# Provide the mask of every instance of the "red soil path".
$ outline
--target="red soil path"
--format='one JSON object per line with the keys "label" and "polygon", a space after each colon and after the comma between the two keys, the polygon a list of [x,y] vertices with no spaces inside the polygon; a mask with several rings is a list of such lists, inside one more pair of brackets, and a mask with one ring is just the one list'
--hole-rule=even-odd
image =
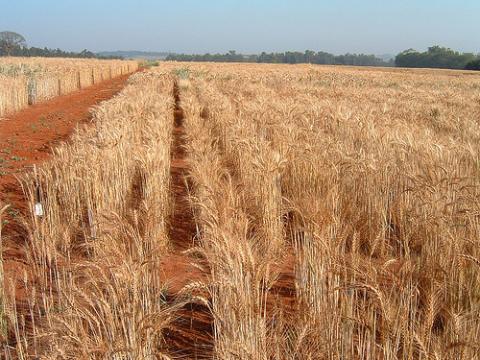
{"label": "red soil path", "polygon": [[[45,161],[50,157],[52,147],[68,138],[79,124],[87,123],[92,119],[91,108],[103,101],[109,99],[119,92],[125,85],[129,75],[124,75],[114,79],[103,82],[67,95],[61,96],[45,102],[34,105],[18,112],[0,119],[0,203],[11,205],[7,218],[18,212],[22,213],[25,208],[24,196],[19,182],[16,177],[32,167]],[[2,231],[6,235],[13,230],[13,226],[8,226]]]}
{"label": "red soil path", "polygon": [[[171,178],[171,191],[173,206],[173,211],[169,223],[169,239],[172,246],[172,253],[164,259],[163,268],[165,279],[169,286],[169,293],[172,299],[181,291],[184,286],[197,281],[205,282],[208,275],[193,264],[202,262],[183,253],[183,251],[193,248],[196,229],[194,218],[189,199],[189,186],[188,176],[189,170],[186,158],[186,150],[187,140],[184,128],[184,114],[180,104],[179,87],[176,83],[173,90],[173,96],[175,100],[172,154],[170,174]],[[170,330],[165,334],[171,353],[178,357],[191,359],[200,358],[211,358],[213,347],[213,320],[207,308],[196,304],[187,304],[177,312],[177,318]]]}

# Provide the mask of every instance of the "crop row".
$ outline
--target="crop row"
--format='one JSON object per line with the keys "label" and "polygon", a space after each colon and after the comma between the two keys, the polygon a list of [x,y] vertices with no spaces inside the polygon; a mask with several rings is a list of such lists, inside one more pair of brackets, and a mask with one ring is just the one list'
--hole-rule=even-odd
{"label": "crop row", "polygon": [[121,75],[130,73],[136,70],[138,66],[137,62],[131,61],[105,60],[85,60],[30,58],[2,58],[0,62],[0,116],[20,110],[30,105],[84,88]]}

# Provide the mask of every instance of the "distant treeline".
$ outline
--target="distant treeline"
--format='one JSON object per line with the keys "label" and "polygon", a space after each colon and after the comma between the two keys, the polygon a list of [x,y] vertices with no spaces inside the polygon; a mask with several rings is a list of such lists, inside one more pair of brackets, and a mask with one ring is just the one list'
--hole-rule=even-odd
{"label": "distant treeline", "polygon": [[76,58],[91,58],[114,59],[119,57],[111,56],[106,57],[102,56],[98,56],[91,51],[85,50],[78,52],[65,51],[58,49],[53,49],[32,47],[28,47],[25,38],[21,34],[11,31],[0,31],[0,56],[18,56],[31,57],[35,56],[42,57],[53,57]]}
{"label": "distant treeline", "polygon": [[167,56],[166,60],[174,61],[201,62],[237,62],[260,63],[280,63],[293,64],[308,63],[317,64],[340,65],[369,66],[394,66],[394,60],[387,62],[373,55],[359,54],[334,55],[326,52],[316,52],[308,50],[304,52],[292,52],[270,53],[263,52],[258,55],[245,55],[237,53],[232,50],[225,54],[196,54],[192,55],[184,54],[171,54]]}
{"label": "distant treeline", "polygon": [[[9,53],[8,55],[12,56],[29,57],[51,57],[74,58],[88,58],[111,59],[122,59],[121,57],[115,56],[99,56],[92,52],[87,50],[84,50],[80,52],[70,52],[59,49],[40,48],[34,47],[26,47],[16,46],[9,49]],[[6,51],[4,46],[0,42],[0,56],[7,56],[7,51]]]}
{"label": "distant treeline", "polygon": [[480,56],[472,53],[461,53],[448,48],[438,46],[434,46],[423,52],[419,52],[415,50],[411,49],[404,51],[396,56],[395,61],[395,65],[399,67],[420,68],[433,68],[456,69],[480,70]]}
{"label": "distant treeline", "polygon": [[339,65],[368,66],[392,66],[412,68],[432,68],[457,69],[480,70],[480,55],[469,53],[462,53],[446,48],[438,46],[429,47],[426,52],[421,52],[411,49],[402,52],[396,56],[394,60],[386,61],[373,55],[357,54],[334,55],[326,52],[316,52],[308,50],[303,53],[299,52],[267,53],[263,52],[259,55],[245,55],[230,51],[225,54],[196,54],[192,55],[184,54],[171,54],[167,56],[166,60],[176,61],[197,62],[238,62],[261,63],[281,63],[294,64],[307,63],[316,64]]}
{"label": "distant treeline", "polygon": [[33,47],[28,47],[26,40],[21,34],[11,31],[0,31],[0,56],[38,57],[51,57],[74,58],[91,58],[114,59],[120,58],[116,56],[98,56],[93,52],[86,50],[79,52],[69,52],[58,49],[54,49]]}

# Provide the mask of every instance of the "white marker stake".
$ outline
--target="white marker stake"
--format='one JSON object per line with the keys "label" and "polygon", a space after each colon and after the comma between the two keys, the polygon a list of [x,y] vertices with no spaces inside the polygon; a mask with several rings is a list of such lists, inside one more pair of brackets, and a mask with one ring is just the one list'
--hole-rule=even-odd
{"label": "white marker stake", "polygon": [[44,212],[43,207],[41,203],[36,203],[34,207],[34,212],[35,216],[39,216],[40,217],[44,215]]}

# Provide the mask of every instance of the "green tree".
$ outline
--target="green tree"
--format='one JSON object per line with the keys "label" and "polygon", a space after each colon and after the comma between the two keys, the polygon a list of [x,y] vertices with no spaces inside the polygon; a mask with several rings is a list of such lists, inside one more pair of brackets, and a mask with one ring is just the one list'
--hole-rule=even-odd
{"label": "green tree", "polygon": [[15,49],[21,48],[26,46],[26,42],[25,38],[21,35],[17,33],[9,31],[0,32],[0,49],[5,55],[10,56]]}
{"label": "green tree", "polygon": [[405,50],[396,56],[395,61],[396,66],[401,67],[427,68],[464,69],[467,64],[478,57],[471,53],[461,53],[448,48],[437,46],[432,46],[425,52],[421,52],[411,49]]}
{"label": "green tree", "polygon": [[470,70],[476,70],[480,71],[480,57],[476,60],[474,60],[466,64],[465,69]]}

